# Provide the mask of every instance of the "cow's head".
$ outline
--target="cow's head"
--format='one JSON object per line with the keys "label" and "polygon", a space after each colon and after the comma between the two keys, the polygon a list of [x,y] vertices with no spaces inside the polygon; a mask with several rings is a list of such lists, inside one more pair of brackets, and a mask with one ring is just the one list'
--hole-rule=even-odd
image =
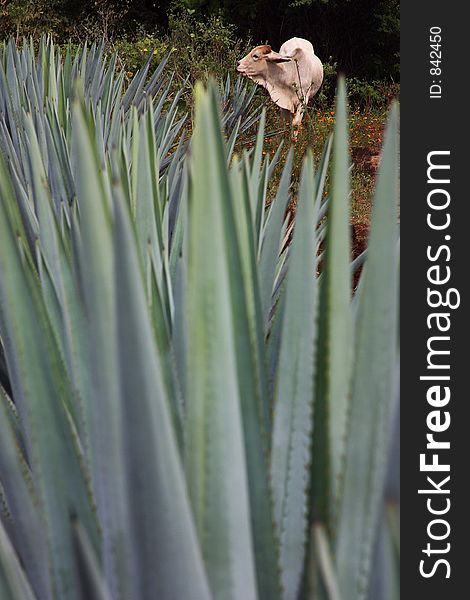
{"label": "cow's head", "polygon": [[282,63],[292,60],[292,56],[284,56],[272,50],[270,45],[261,45],[254,48],[243,58],[238,62],[237,71],[243,75],[255,80],[264,78],[268,69],[268,63]]}

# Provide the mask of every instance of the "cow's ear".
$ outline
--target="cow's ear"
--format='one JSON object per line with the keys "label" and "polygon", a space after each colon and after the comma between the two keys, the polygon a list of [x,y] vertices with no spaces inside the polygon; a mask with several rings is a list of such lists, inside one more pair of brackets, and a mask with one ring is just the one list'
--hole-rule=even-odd
{"label": "cow's ear", "polygon": [[265,55],[265,59],[270,62],[280,63],[282,62],[286,62],[291,60],[291,56],[281,55],[276,52],[270,52],[269,54]]}
{"label": "cow's ear", "polygon": [[301,57],[302,53],[302,49],[298,47],[287,53],[282,54],[275,53],[271,53],[277,55],[277,60],[276,58],[275,62],[280,62],[292,60],[299,60]]}

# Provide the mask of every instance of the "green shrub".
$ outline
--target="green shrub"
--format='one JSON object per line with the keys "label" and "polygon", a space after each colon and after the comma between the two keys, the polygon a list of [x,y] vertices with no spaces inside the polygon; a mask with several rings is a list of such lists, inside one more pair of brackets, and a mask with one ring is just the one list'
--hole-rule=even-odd
{"label": "green shrub", "polygon": [[350,100],[354,105],[368,108],[379,108],[388,105],[393,97],[398,96],[398,86],[392,83],[388,84],[382,81],[368,81],[357,78],[348,78],[348,96]]}
{"label": "green shrub", "polygon": [[67,31],[67,18],[62,9],[63,0],[10,0],[7,2],[2,2],[0,8],[0,38],[15,35],[17,40],[20,40],[22,36],[27,36],[32,35],[37,37],[45,33],[54,33]]}
{"label": "green shrub", "polygon": [[194,16],[190,11],[182,10],[170,15],[168,41],[172,51],[171,67],[182,77],[189,75],[190,80],[193,84],[197,79],[207,79],[210,74],[219,79],[225,79],[227,72],[234,72],[237,62],[247,50],[246,44],[235,35],[235,27],[225,22],[221,15],[212,15],[206,18]]}
{"label": "green shrub", "polygon": [[[261,119],[254,151],[233,156],[234,138],[224,139],[217,87],[196,85],[194,131],[189,146],[183,143],[168,157],[182,124],[177,119],[177,98],[165,112],[161,68],[145,85],[146,71],[138,72],[123,95],[123,76],[103,64],[102,48],[82,49],[59,68],[54,45],[43,40],[34,61],[28,44],[19,51],[12,42],[0,50],[0,104],[5,107],[0,128],[0,548],[0,595],[7,600],[170,600],[292,600],[300,598],[365,600],[372,567],[397,581],[397,548],[372,563],[372,551],[379,525],[389,534],[397,518],[396,506],[390,506],[391,521],[383,519],[385,469],[396,382],[398,289],[397,234],[397,110],[392,109],[377,182],[368,253],[356,295],[351,299],[351,276],[359,261],[350,264],[349,215],[349,160],[345,87],[340,81],[336,109],[335,140],[327,144],[315,173],[311,155],[306,156],[300,181],[296,223],[291,244],[285,219],[293,157],[290,151],[273,203],[265,210],[266,186],[278,158],[263,157],[264,115]],[[322,198],[332,152],[330,199]]]}
{"label": "green shrub", "polygon": [[[347,77],[346,80],[348,92],[348,100],[353,106],[367,109],[376,108],[387,108],[391,101],[399,96],[399,84],[392,81],[377,80],[371,81],[355,77]],[[324,77],[322,85],[319,91],[311,102],[311,106],[318,107],[324,109],[333,106],[338,76],[338,66],[337,62],[332,62],[332,57],[327,61],[323,62],[324,73]]]}
{"label": "green shrub", "polygon": [[323,107],[327,106],[331,106],[334,100],[338,75],[336,62],[331,62],[331,56],[328,62],[323,62],[324,76],[322,85],[318,93],[315,97],[313,101],[314,104],[318,104]]}
{"label": "green shrub", "polygon": [[139,32],[131,36],[124,36],[117,39],[109,44],[109,48],[110,52],[116,52],[119,58],[119,62],[122,66],[131,78],[143,65],[151,53],[152,59],[150,65],[151,71],[160,63],[162,59],[169,50],[169,42],[158,35],[148,33],[141,29]]}

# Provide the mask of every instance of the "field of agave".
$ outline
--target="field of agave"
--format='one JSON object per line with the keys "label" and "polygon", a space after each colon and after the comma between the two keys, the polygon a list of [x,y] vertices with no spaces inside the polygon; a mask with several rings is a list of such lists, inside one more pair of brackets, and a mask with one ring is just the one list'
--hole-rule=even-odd
{"label": "field of agave", "polygon": [[[273,202],[265,209],[266,186],[279,158],[263,154],[264,115],[250,112],[250,88],[240,82],[196,87],[194,124],[190,140],[180,135],[185,123],[178,97],[168,98],[164,61],[150,77],[146,66],[124,91],[124,77],[96,46],[61,59],[50,40],[43,40],[37,52],[30,44],[0,46],[0,597],[5,600],[388,600],[398,598],[398,506],[385,494],[392,424],[397,407],[398,353],[397,108],[391,110],[378,175],[367,255],[350,262],[348,128],[344,84],[338,86],[334,139],[328,142],[318,166],[307,153],[300,179],[293,235],[284,212],[291,199],[292,150],[287,158]],[[239,133],[259,119],[256,147],[234,155]],[[351,293],[351,276],[360,264],[363,268],[356,294]],[[329,171],[329,198],[322,192]]]}

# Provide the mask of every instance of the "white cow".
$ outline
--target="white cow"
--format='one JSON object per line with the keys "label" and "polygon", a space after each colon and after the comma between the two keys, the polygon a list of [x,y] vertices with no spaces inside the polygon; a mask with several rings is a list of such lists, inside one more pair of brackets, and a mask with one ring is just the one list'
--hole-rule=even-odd
{"label": "white cow", "polygon": [[242,75],[246,76],[267,89],[273,102],[279,106],[283,115],[294,115],[293,122],[294,131],[298,130],[308,101],[318,92],[323,80],[323,66],[320,60],[315,54],[312,44],[307,40],[300,38],[292,38],[283,44],[278,53],[272,50],[270,45],[257,46],[239,61],[237,69]]}

